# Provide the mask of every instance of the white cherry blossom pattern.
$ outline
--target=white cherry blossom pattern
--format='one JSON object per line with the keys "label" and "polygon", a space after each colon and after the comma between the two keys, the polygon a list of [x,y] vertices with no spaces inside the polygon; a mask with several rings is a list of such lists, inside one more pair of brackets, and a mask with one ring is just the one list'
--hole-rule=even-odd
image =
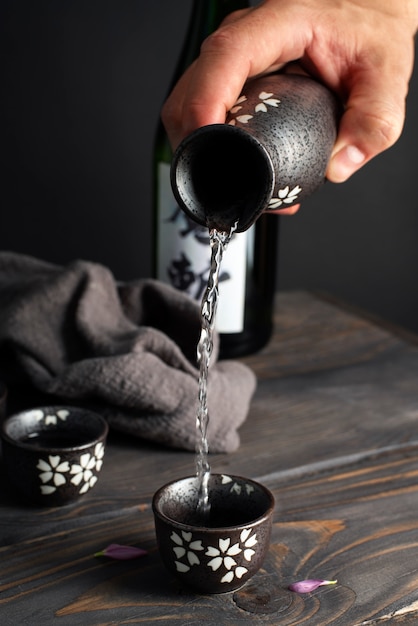
{"label": "white cherry blossom pattern", "polygon": [[230,583],[235,577],[240,579],[249,571],[246,567],[239,565],[233,557],[239,555],[244,549],[244,559],[249,563],[256,552],[253,548],[257,543],[257,534],[251,535],[251,529],[244,529],[240,535],[240,542],[231,545],[231,538],[219,539],[219,547],[209,546],[205,554],[214,558],[208,562],[208,566],[212,568],[213,572],[222,567],[228,571],[222,577],[220,583]]}
{"label": "white cherry blossom pattern", "polygon": [[55,414],[45,413],[40,409],[36,409],[33,411],[35,419],[39,422],[44,421],[47,426],[51,424],[55,425],[59,422],[57,420],[66,421],[69,414],[69,411],[65,409],[59,409]]}
{"label": "white cherry blossom pattern", "polygon": [[88,453],[81,455],[79,464],[72,464],[70,472],[74,477],[70,479],[72,483],[77,486],[83,483],[78,493],[83,494],[93,487],[97,480],[97,476],[92,471],[96,466],[97,461],[95,456]]}
{"label": "white cherry blossom pattern", "polygon": [[299,185],[296,185],[291,191],[289,185],[282,189],[279,189],[277,197],[273,197],[269,202],[268,207],[270,209],[276,209],[280,208],[284,204],[290,204],[296,201],[302,189]]}
{"label": "white cherry blossom pattern", "polygon": [[201,560],[197,553],[201,552],[205,550],[204,555],[211,558],[206,565],[211,568],[213,572],[219,571],[221,576],[220,583],[230,583],[235,578],[241,579],[248,571],[247,567],[238,563],[235,557],[241,556],[240,560],[249,563],[252,559],[256,552],[254,548],[257,543],[257,536],[250,528],[241,530],[239,542],[233,543],[230,537],[223,538],[219,538],[217,546],[210,546],[203,547],[201,539],[197,540],[193,538],[193,533],[184,531],[178,532],[173,531],[170,537],[173,543],[173,551],[175,555],[175,565],[178,572],[183,573],[188,573],[194,565],[201,565]]}
{"label": "white cherry blossom pattern", "polygon": [[[222,484],[226,484],[231,483],[230,489],[230,493],[236,493],[234,494],[239,495],[241,494],[243,485],[239,484],[239,483],[232,480],[232,478],[226,475],[222,475]],[[244,487],[247,494],[248,495],[249,495],[254,491],[254,487],[251,485],[245,482]]]}
{"label": "white cherry blossom pattern", "polygon": [[47,460],[43,459],[39,459],[36,467],[40,472],[39,476],[41,483],[40,487],[42,495],[49,495],[55,492],[60,487],[67,483],[67,478],[76,486],[80,486],[79,494],[83,494],[93,487],[98,479],[97,474],[103,465],[104,447],[103,443],[99,442],[95,447],[94,454],[86,453],[82,454],[78,463],[74,463],[70,466],[69,461],[63,461],[59,455],[49,455]]}
{"label": "white cherry blossom pattern", "polygon": [[94,456],[96,460],[95,468],[98,473],[101,469],[103,464],[103,459],[105,450],[104,446],[102,442],[98,442],[100,443],[96,444],[94,452]]}
{"label": "white cherry blossom pattern", "polygon": [[241,533],[240,540],[243,545],[244,553],[244,557],[249,563],[256,552],[252,549],[257,543],[257,536],[255,532],[252,536],[251,533],[251,529],[244,529]]}
{"label": "white cherry blossom pattern", "polygon": [[[243,107],[243,103],[247,101],[247,97],[242,94],[230,111],[230,114],[236,116],[229,121],[229,125],[235,126],[237,122],[244,124],[248,124],[255,116],[250,113],[242,111]],[[271,97],[275,94],[262,91],[258,96],[259,101],[254,108],[254,113],[268,112],[268,106],[278,108],[281,101],[279,99]],[[240,112],[241,111],[240,115],[235,115]]]}
{"label": "white cherry blossom pattern", "polygon": [[[103,443],[99,442],[95,446],[93,454],[88,453],[82,454],[78,463],[74,463],[70,466],[70,462],[63,460],[60,455],[50,455],[46,458],[39,458],[36,467],[40,471],[39,478],[41,483],[40,490],[43,495],[49,495],[55,492],[62,486],[67,484],[67,480],[77,486],[83,482],[79,494],[84,493],[90,489],[97,481],[97,477],[96,473],[100,472],[103,464],[103,458],[105,449]],[[70,415],[70,410],[66,408],[48,409],[37,408],[29,412],[30,417],[35,421],[43,425],[50,426],[55,426],[67,421],[67,419]],[[72,474],[73,478],[69,478]]]}
{"label": "white cherry blossom pattern", "polygon": [[[247,124],[255,117],[252,113],[256,114],[261,113],[267,113],[270,107],[278,108],[281,103],[280,99],[274,97],[273,92],[267,92],[263,91],[258,94],[258,101],[253,111],[244,110],[244,105],[247,101],[247,97],[243,95],[239,98],[229,113],[234,116],[228,123],[229,125],[236,126],[237,122],[243,124]],[[285,188],[279,189],[277,195],[269,200],[268,209],[273,210],[278,209],[284,205],[291,204],[296,201],[302,189],[298,184],[291,190],[288,184]],[[240,488],[234,486],[231,490],[235,491]]]}
{"label": "white cherry blossom pattern", "polygon": [[281,101],[278,99],[271,97],[275,94],[271,93],[263,92],[259,93],[259,98],[260,102],[256,105],[255,110],[257,112],[268,112],[268,106],[278,107]]}
{"label": "white cherry blossom pattern", "polygon": [[[229,121],[229,125],[235,126],[237,121],[243,124],[247,124],[254,116],[250,114],[240,114],[234,118]],[[234,115],[239,112],[244,107],[242,105],[248,98],[244,95],[240,96],[230,111],[231,114]]]}
{"label": "white cherry blossom pattern", "polygon": [[48,495],[55,492],[58,488],[66,483],[65,473],[69,472],[70,468],[68,461],[61,461],[61,457],[58,455],[49,455],[48,460],[39,459],[36,467],[41,471],[39,477],[42,483],[40,487],[42,495]]}
{"label": "white cherry blossom pattern", "polygon": [[235,574],[239,579],[248,571],[247,569],[239,566],[233,557],[236,556],[242,552],[239,543],[233,544],[231,547],[231,541],[230,537],[225,539],[219,539],[218,547],[209,546],[205,554],[208,556],[214,557],[208,562],[208,566],[212,568],[213,571],[217,571],[222,566],[229,571],[221,578],[221,582],[231,582]]}
{"label": "white cherry blossom pattern", "polygon": [[38,422],[42,421],[44,418],[44,412],[40,409],[34,409],[28,414],[32,417]]}
{"label": "white cherry blossom pattern", "polygon": [[235,114],[236,113],[242,109],[242,103],[246,101],[247,99],[248,98],[244,95],[243,95],[241,96],[240,96],[233,107],[230,111],[231,114]]}
{"label": "white cherry blossom pattern", "polygon": [[229,121],[228,124],[232,126],[235,126],[237,121],[243,124],[247,124],[253,117],[252,115],[247,114],[245,115],[241,115],[234,118]]}
{"label": "white cherry blossom pattern", "polygon": [[[192,533],[183,531],[179,534],[173,531],[171,537],[174,544],[173,550],[177,558],[175,562],[177,571],[182,572],[186,572],[190,570],[191,566],[200,564],[200,560],[196,552],[203,551],[204,549],[200,540],[193,540]],[[187,563],[180,561],[184,556],[187,562]]]}

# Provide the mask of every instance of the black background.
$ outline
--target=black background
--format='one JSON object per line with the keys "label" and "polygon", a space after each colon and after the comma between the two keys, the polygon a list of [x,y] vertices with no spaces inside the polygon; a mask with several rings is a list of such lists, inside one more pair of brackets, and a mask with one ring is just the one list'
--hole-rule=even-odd
{"label": "black background", "polygon": [[[0,207],[0,250],[14,250],[61,264],[78,257],[100,262],[110,267],[117,278],[125,280],[151,275],[152,202],[151,198],[152,146],[159,113],[182,44],[192,0],[48,0],[2,0],[0,4],[0,164],[1,168]],[[305,203],[297,216],[281,218],[278,288],[310,288],[324,290],[418,332],[418,296],[417,125],[418,79],[416,71],[411,83],[406,126],[402,137],[396,146],[374,160],[342,186],[329,184]]]}

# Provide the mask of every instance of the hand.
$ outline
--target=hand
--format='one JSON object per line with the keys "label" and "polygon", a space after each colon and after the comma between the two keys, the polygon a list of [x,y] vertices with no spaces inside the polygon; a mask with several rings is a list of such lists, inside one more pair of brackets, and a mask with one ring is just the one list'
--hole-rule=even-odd
{"label": "hand", "polygon": [[[395,143],[401,134],[405,115],[405,101],[413,66],[414,48],[413,38],[418,26],[418,0],[310,0],[266,0],[257,7],[236,12],[230,15],[216,32],[203,43],[200,56],[184,74],[163,107],[162,117],[173,146],[177,145],[183,137],[202,125],[224,122],[226,114],[236,101],[246,80],[251,77],[278,70],[291,61],[298,60],[303,69],[323,82],[340,96],[345,106],[337,139],[327,171],[327,178],[334,182],[342,182],[375,156]],[[296,212],[293,207],[286,212]]]}

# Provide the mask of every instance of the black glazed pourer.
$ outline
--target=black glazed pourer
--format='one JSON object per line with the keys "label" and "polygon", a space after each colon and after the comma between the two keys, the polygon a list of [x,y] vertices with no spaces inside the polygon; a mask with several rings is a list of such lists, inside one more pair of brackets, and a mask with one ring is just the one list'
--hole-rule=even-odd
{"label": "black glazed pourer", "polygon": [[178,204],[192,220],[204,226],[228,232],[237,222],[237,233],[249,228],[263,211],[284,208],[297,204],[318,189],[324,182],[326,169],[336,138],[340,106],[334,94],[321,84],[306,75],[277,73],[251,80],[246,84],[240,97],[229,113],[225,123],[201,127],[184,139],[175,152],[171,168],[171,184]]}

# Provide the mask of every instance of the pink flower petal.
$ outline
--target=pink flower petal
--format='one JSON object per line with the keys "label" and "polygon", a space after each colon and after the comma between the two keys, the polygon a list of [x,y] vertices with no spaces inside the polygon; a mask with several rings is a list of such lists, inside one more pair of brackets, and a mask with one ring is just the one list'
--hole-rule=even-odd
{"label": "pink flower petal", "polygon": [[129,546],[118,544],[110,544],[108,547],[101,551],[95,553],[94,557],[104,556],[115,559],[122,560],[126,560],[131,559],[138,558],[147,554],[145,550],[131,546]]}
{"label": "pink flower petal", "polygon": [[309,579],[296,582],[288,586],[288,589],[294,592],[301,593],[308,593],[316,589],[321,586],[329,585],[333,585],[337,583],[337,580],[333,580]]}

